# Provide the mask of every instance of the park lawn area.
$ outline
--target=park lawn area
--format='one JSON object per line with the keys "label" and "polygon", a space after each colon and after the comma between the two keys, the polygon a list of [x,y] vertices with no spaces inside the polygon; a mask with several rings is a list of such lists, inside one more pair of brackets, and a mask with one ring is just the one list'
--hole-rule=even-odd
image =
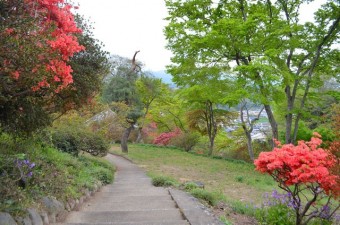
{"label": "park lawn area", "polygon": [[[151,176],[167,176],[175,179],[177,182],[182,183],[189,181],[199,181],[203,182],[207,191],[222,194],[227,202],[241,202],[252,205],[260,206],[262,202],[262,198],[264,194],[278,188],[273,179],[268,175],[262,174],[254,170],[254,165],[252,164],[237,160],[216,158],[185,152],[181,150],[172,148],[160,147],[148,145],[129,144],[129,152],[126,156],[141,167]],[[118,154],[122,154],[119,145],[113,145],[110,152]]]}

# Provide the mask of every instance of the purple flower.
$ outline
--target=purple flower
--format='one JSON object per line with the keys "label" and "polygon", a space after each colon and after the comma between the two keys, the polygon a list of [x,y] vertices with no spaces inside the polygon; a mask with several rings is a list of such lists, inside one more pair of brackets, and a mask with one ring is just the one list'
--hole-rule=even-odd
{"label": "purple flower", "polygon": [[23,163],[21,160],[16,160],[17,165],[20,167],[22,167]]}
{"label": "purple flower", "polygon": [[33,173],[32,174],[32,170],[36,165],[35,163],[31,163],[28,159],[23,160],[17,159],[16,162],[18,168],[23,179],[24,179],[24,176],[29,177],[27,178],[32,177]]}
{"label": "purple flower", "polygon": [[321,209],[321,211],[320,218],[327,219],[331,218],[330,217],[330,209],[329,205],[324,205]]}
{"label": "purple flower", "polygon": [[335,214],[334,217],[335,222],[338,223],[340,222],[340,214]]}

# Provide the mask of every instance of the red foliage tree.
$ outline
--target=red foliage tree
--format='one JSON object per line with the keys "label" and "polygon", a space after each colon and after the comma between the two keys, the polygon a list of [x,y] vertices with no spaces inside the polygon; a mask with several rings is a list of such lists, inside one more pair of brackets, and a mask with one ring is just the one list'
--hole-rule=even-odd
{"label": "red foliage tree", "polygon": [[[257,171],[270,174],[278,184],[280,188],[289,193],[292,199],[296,216],[296,225],[307,224],[312,218],[324,215],[324,209],[329,208],[330,198],[338,198],[340,194],[340,175],[332,173],[332,168],[338,163],[334,156],[328,151],[318,147],[322,144],[321,136],[315,132],[310,142],[299,141],[297,146],[290,144],[281,145],[281,143],[277,142],[278,147],[271,152],[262,152],[254,163]],[[316,203],[324,198],[328,198],[326,205],[320,209],[317,209]],[[339,203],[335,208],[332,213],[329,213],[329,219],[340,206]],[[310,192],[311,199],[307,197],[306,192]],[[307,213],[312,207],[314,213]],[[301,199],[304,195],[305,199]]]}
{"label": "red foliage tree", "polygon": [[15,133],[23,129],[26,131],[34,130],[50,121],[46,115],[52,112],[54,102],[51,99],[63,89],[73,82],[72,74],[72,69],[68,63],[71,56],[85,48],[78,43],[76,35],[82,31],[77,28],[72,12],[71,13],[72,6],[62,0],[10,0],[12,1],[1,1],[0,14],[1,19],[0,24],[0,96],[0,118],[2,129]]}

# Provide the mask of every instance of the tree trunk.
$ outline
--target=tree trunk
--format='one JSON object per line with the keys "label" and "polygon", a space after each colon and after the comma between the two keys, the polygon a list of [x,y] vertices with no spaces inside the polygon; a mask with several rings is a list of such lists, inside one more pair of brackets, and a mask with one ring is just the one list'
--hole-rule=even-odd
{"label": "tree trunk", "polygon": [[[270,105],[264,105],[264,107],[266,111],[270,125],[271,125],[272,133],[272,138],[278,140],[278,130],[277,123],[272,112]],[[274,142],[271,143],[273,143],[272,147],[274,147]]]}
{"label": "tree trunk", "polygon": [[206,103],[206,120],[207,130],[210,142],[208,155],[211,156],[213,152],[214,144],[214,140],[216,136],[217,132],[217,126],[214,116],[213,106],[211,101],[207,100]]}
{"label": "tree trunk", "polygon": [[[264,108],[264,107],[262,108],[255,119],[251,121],[249,115],[249,111],[246,105],[248,104],[245,102],[244,102],[240,110],[240,118],[242,123],[242,127],[246,136],[247,140],[247,146],[249,155],[252,161],[254,161],[254,155],[253,150],[251,133],[252,133],[254,127],[255,121],[259,120],[259,118]],[[245,122],[243,110],[246,110],[247,118],[247,119]],[[247,125],[248,123],[248,127]]]}
{"label": "tree trunk", "polygon": [[213,152],[214,144],[214,139],[211,138],[210,140],[209,149],[208,155],[211,156]]}
{"label": "tree trunk", "polygon": [[249,155],[252,161],[254,161],[254,154],[253,150],[252,141],[251,133],[250,133],[245,130],[246,135],[247,139],[247,146]]}
{"label": "tree trunk", "polygon": [[123,153],[128,153],[128,144],[127,146],[128,139],[130,134],[133,129],[133,124],[131,124],[131,126],[127,128],[126,129],[123,134],[121,140],[121,149]]}
{"label": "tree trunk", "polygon": [[142,141],[142,128],[138,128],[138,132],[137,136],[136,143],[141,143]]}
{"label": "tree trunk", "polygon": [[285,143],[292,143],[292,137],[291,132],[292,132],[293,114],[292,112],[294,104],[294,100],[293,96],[291,96],[290,86],[288,85],[287,85],[285,90],[286,94],[287,102],[287,113],[285,117],[286,123],[285,141]]}

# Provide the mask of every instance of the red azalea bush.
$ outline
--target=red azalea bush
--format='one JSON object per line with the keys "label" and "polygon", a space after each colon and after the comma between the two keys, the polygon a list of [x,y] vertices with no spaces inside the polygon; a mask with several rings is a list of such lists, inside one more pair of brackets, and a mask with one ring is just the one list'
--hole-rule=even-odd
{"label": "red azalea bush", "polygon": [[8,1],[1,1],[0,14],[1,21],[0,22],[0,75],[1,79],[0,88],[0,104],[2,107],[0,110],[0,126],[2,130],[7,132],[27,134],[51,123],[51,114],[60,111],[65,112],[69,106],[65,104],[65,108],[62,108],[60,102],[64,101],[64,97],[59,95],[61,90],[65,90],[73,81],[72,73],[73,71],[70,65],[70,58],[85,48],[78,43],[77,36],[82,32],[77,26],[71,10],[73,6],[63,0],[12,0]]}
{"label": "red azalea bush", "polygon": [[[75,34],[83,32],[77,26],[71,10],[74,7],[63,0],[24,0],[23,2],[15,0],[5,4],[4,9],[9,8],[8,12],[4,13],[4,20],[0,32],[4,40],[0,44],[2,48],[2,54],[0,54],[4,60],[0,64],[2,68],[0,70],[1,75],[7,75],[13,79],[12,84],[19,85],[26,84],[32,91],[36,92],[42,89],[45,94],[47,87],[57,92],[64,88],[72,82],[72,69],[67,63],[74,54],[85,49],[79,44]],[[26,58],[26,61],[22,60]]]}
{"label": "red azalea bush", "polygon": [[153,144],[159,145],[163,145],[165,146],[169,144],[171,139],[174,137],[178,136],[181,132],[182,131],[178,128],[177,127],[174,131],[170,132],[166,132],[162,133],[157,137],[154,139]]}
{"label": "red azalea bush", "polygon": [[[254,163],[257,171],[270,174],[278,183],[279,187],[291,195],[296,215],[296,224],[306,224],[312,219],[324,214],[323,209],[328,207],[323,206],[320,210],[316,207],[322,198],[328,198],[326,205],[329,206],[331,198],[337,199],[340,194],[340,175],[331,173],[338,162],[335,157],[328,151],[319,147],[322,142],[321,137],[318,133],[314,133],[313,136],[309,142],[299,141],[298,145],[288,144],[281,145],[281,143],[277,141],[277,147],[270,152],[262,152]],[[330,219],[339,207],[339,204],[331,213],[327,213]],[[312,198],[307,198],[306,192],[310,192]]]}

